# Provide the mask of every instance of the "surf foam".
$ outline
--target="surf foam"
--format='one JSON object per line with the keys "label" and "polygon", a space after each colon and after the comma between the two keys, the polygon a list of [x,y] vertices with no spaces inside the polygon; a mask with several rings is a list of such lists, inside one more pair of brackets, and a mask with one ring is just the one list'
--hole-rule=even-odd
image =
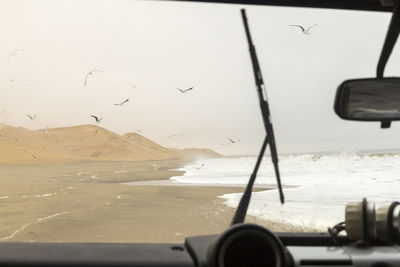
{"label": "surf foam", "polygon": [[[290,185],[294,187],[284,189],[286,201],[285,205],[280,204],[277,190],[262,191],[253,193],[251,202],[249,207],[248,214],[267,220],[287,224],[306,229],[314,229],[325,231],[328,227],[344,220],[344,210],[347,203],[357,201],[361,201],[363,197],[375,202],[378,206],[400,199],[400,155],[393,154],[379,155],[361,155],[357,156],[335,155],[317,156],[307,155],[280,156],[280,168],[283,185]],[[198,161],[187,165],[180,169],[185,171],[184,175],[170,178],[176,182],[198,184],[246,184],[255,164],[256,157],[238,157],[236,158],[221,158]],[[256,184],[275,184],[275,177],[273,167],[269,157],[265,157],[259,171]],[[233,194],[226,194],[219,197],[225,200],[225,204],[231,207],[236,207],[242,194],[237,193]],[[201,169],[195,169],[203,163],[205,164]]]}

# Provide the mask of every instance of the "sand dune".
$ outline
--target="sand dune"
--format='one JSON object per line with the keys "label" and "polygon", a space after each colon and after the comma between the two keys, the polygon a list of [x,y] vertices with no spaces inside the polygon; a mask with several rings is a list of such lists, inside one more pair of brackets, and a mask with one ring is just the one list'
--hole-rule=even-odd
{"label": "sand dune", "polygon": [[173,157],[179,157],[179,154],[174,151],[170,149],[168,149],[154,142],[147,138],[143,137],[143,136],[136,133],[128,133],[122,136],[129,141],[134,143],[139,147],[149,152],[150,153],[155,153],[157,150],[157,154],[162,153],[166,155],[173,155]]}
{"label": "sand dune", "polygon": [[[136,133],[129,133],[124,135],[120,135],[103,128],[92,125],[83,125],[77,126],[34,131],[19,127],[15,127],[6,125],[0,125],[0,163],[26,163],[49,162],[88,161],[127,161],[150,160],[159,160],[174,159],[191,157],[197,152],[190,150],[192,152],[166,148]],[[219,155],[212,151],[208,156]],[[204,154],[204,151],[198,150],[199,153]]]}

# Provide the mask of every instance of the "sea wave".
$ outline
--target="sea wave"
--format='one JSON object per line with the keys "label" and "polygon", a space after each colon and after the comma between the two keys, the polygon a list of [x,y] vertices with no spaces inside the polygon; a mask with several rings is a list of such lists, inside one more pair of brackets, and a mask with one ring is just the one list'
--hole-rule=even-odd
{"label": "sea wave", "polygon": [[[322,230],[344,220],[344,208],[348,202],[361,201],[363,197],[376,202],[378,206],[400,199],[400,155],[396,154],[341,155],[322,155],[304,154],[302,155],[288,155],[280,157],[280,167],[282,183],[287,186],[284,190],[286,199],[284,206],[280,204],[277,190],[262,191],[253,193],[252,200],[249,207],[248,214],[267,220],[308,228]],[[231,157],[196,161],[181,168],[186,172],[182,175],[170,178],[177,182],[197,184],[246,184],[256,161],[256,157]],[[270,184],[275,183],[275,174],[268,155],[263,161],[255,184]],[[227,206],[236,207],[241,196],[240,192],[233,194],[226,194],[221,197]]]}

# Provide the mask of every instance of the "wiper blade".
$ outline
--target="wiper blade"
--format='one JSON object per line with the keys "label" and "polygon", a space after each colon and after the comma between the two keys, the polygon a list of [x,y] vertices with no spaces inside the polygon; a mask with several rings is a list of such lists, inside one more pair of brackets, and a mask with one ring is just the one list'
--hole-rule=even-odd
{"label": "wiper blade", "polygon": [[260,165],[267,146],[269,143],[271,158],[273,163],[279,191],[281,204],[284,204],[284,196],[281,184],[278,162],[278,156],[275,141],[272,123],[270,117],[269,105],[266,96],[266,92],[260,67],[258,61],[255,48],[253,44],[248,25],[245,9],[241,9],[241,12],[246,34],[247,39],[249,46],[249,50],[253,68],[262,115],[264,124],[266,131],[266,136],[256,162],[252,175],[251,175],[245,191],[240,201],[231,225],[244,222],[251,197],[252,190],[257,174]]}

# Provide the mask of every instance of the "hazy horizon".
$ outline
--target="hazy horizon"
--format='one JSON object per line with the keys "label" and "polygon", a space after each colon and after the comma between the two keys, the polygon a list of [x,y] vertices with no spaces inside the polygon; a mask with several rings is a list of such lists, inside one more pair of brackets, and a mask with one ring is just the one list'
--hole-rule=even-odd
{"label": "hazy horizon", "polygon": [[[258,153],[265,134],[261,117],[248,50],[239,10],[246,6],[250,26],[266,85],[279,153],[300,153],[324,151],[351,151],[392,149],[400,146],[398,142],[399,123],[393,121],[391,129],[381,130],[379,123],[341,121],[332,110],[336,88],[344,79],[374,76],[376,64],[390,18],[388,13],[275,7],[151,1],[60,1],[15,1],[1,0],[0,5],[0,30],[5,41],[0,44],[0,123],[32,129],[56,128],[95,123],[91,113],[104,118],[99,126],[120,134],[141,130],[142,135],[164,146],[177,148],[198,147],[210,148],[225,155],[254,155]],[[386,71],[386,75],[395,75],[400,65],[399,49],[395,48]],[[304,35],[290,24],[318,25],[311,30],[311,35]],[[94,68],[105,72],[89,75],[87,86],[83,86],[86,74]],[[193,85],[194,89],[182,95],[176,88],[186,89]],[[127,98],[131,100],[121,106],[114,106]],[[32,122],[25,114],[38,115]],[[229,138],[241,141],[229,146]]]}
{"label": "hazy horizon", "polygon": [[[315,156],[324,155],[353,155],[381,154],[396,154],[400,152],[400,148],[384,149],[370,149],[356,150],[350,147],[349,149],[345,150],[308,151],[296,152],[283,152],[279,151],[280,156],[301,155],[317,155]],[[225,157],[254,157],[258,155],[258,153],[250,154],[230,154],[226,155],[217,149],[212,149],[208,147],[191,146],[179,148],[158,143],[168,149],[210,149],[220,154]],[[100,125],[90,124],[81,124],[83,125],[65,126],[53,128],[48,128],[36,129],[32,131],[42,131],[46,136],[50,135],[54,135],[50,130],[64,129],[68,129],[76,127],[88,126],[99,127],[109,131],[111,130],[104,128]],[[123,136],[127,134],[132,134],[132,133],[141,135],[146,138],[145,134],[132,131],[120,134],[119,135]],[[3,126],[7,126],[6,124],[0,124],[0,132]],[[11,125],[7,125],[9,126],[17,128],[21,126]],[[269,149],[264,153],[269,156]],[[151,140],[149,137],[150,141],[155,141]]]}

